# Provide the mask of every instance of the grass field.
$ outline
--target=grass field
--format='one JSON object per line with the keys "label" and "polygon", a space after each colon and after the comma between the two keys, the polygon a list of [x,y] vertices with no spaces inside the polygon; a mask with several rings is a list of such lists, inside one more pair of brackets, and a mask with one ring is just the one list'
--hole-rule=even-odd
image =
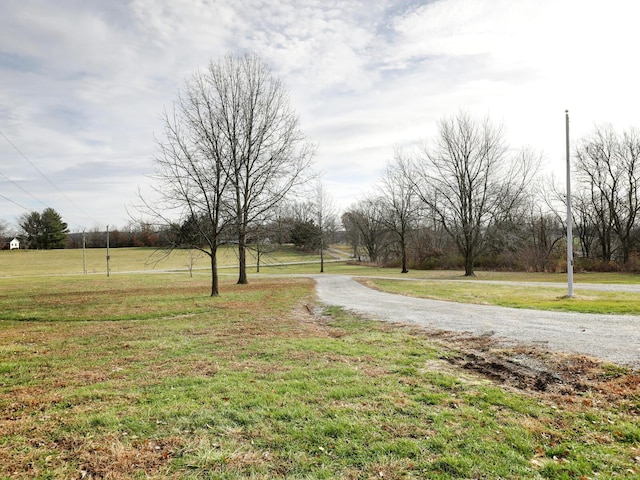
{"label": "grass field", "polygon": [[[83,274],[107,274],[106,249],[64,249],[62,250],[28,250],[0,251],[0,276],[72,275]],[[188,271],[190,267],[196,270],[210,270],[210,261],[208,255],[192,250],[175,250],[171,252],[150,248],[113,248],[109,250],[110,260],[110,273],[118,273],[136,271]],[[319,262],[319,255],[307,254],[289,246],[283,246],[275,252],[264,255],[261,261],[263,266],[293,262]],[[237,268],[237,248],[224,246],[218,250],[218,264],[221,271]],[[248,250],[248,261],[251,265],[256,263],[254,251]]]}
{"label": "grass field", "polygon": [[[23,261],[23,268],[38,275],[0,277],[0,478],[154,479],[315,478],[377,479],[534,478],[564,479],[639,478],[640,461],[640,376],[626,370],[580,358],[571,362],[577,387],[545,392],[503,386],[455,366],[449,361],[458,354],[457,347],[415,330],[367,321],[334,309],[315,312],[310,279],[250,276],[250,285],[236,285],[234,275],[223,276],[220,298],[208,297],[209,280],[205,272],[191,277],[186,273],[95,275],[48,275],[45,267],[37,269]],[[121,271],[140,270],[124,263]],[[331,265],[338,271],[352,267]]]}

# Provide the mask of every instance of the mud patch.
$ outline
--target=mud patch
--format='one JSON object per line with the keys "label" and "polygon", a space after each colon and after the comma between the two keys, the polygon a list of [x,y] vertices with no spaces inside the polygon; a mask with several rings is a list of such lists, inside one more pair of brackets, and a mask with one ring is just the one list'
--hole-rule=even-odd
{"label": "mud patch", "polygon": [[488,353],[470,351],[462,353],[458,356],[449,359],[449,361],[466,369],[480,373],[498,382],[515,386],[522,389],[532,389],[538,391],[544,391],[563,384],[561,376],[549,369],[536,359],[520,355],[516,357],[510,358]]}
{"label": "mud patch", "polygon": [[507,344],[490,336],[474,337],[445,331],[429,332],[422,331],[451,352],[444,359],[451,365],[480,375],[491,381],[504,386],[539,395],[543,395],[563,403],[587,405],[594,402],[603,401],[614,403],[633,411],[638,410],[640,394],[640,372],[584,355],[567,354],[547,349],[539,345]]}

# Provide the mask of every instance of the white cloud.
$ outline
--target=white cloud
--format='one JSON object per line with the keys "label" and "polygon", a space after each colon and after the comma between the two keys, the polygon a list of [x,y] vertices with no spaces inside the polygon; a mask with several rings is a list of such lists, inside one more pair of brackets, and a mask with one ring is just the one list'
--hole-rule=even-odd
{"label": "white cloud", "polygon": [[[253,51],[259,54],[290,89],[292,102],[311,141],[318,143],[317,168],[326,172],[327,185],[343,206],[369,188],[393,153],[394,144],[410,145],[420,138],[433,135],[437,119],[463,108],[503,123],[513,145],[529,144],[544,151],[552,162],[564,160],[564,108],[571,109],[573,136],[578,137],[605,120],[624,127],[634,123],[640,102],[636,92],[635,25],[640,6],[625,0],[596,1],[592,0],[376,0],[271,0],[131,0],[119,2],[86,2],[79,0],[5,0],[0,6],[0,130],[9,136],[32,161],[71,191],[99,222],[119,225],[127,222],[124,206],[133,202],[138,185],[148,182],[143,173],[152,173],[153,135],[160,133],[159,116],[165,106],[169,107],[187,78],[198,68],[231,52]],[[12,147],[0,137],[0,173],[25,182],[78,225],[88,222],[41,180]],[[13,205],[1,203],[0,217],[11,222],[21,211]],[[19,199],[22,194],[0,177],[0,189]],[[25,205],[42,210],[40,205],[25,197]]]}

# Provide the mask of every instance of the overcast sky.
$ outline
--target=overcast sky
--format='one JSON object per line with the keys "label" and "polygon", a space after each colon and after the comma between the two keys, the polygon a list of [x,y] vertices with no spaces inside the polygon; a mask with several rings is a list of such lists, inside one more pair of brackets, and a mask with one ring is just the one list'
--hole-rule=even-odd
{"label": "overcast sky", "polygon": [[433,138],[438,120],[462,109],[504,125],[507,140],[515,148],[527,145],[543,153],[549,170],[562,173],[565,160],[564,109],[570,109],[572,138],[577,139],[606,121],[621,129],[640,125],[640,110],[637,21],[640,16],[640,2],[629,0],[195,0],[0,0],[0,219],[13,224],[21,213],[55,207],[73,231],[126,225],[139,188],[145,189],[153,172],[154,136],[161,135],[160,116],[165,107],[170,108],[185,80],[199,68],[228,54],[256,52],[285,83],[308,139],[317,145],[316,168],[324,173],[325,187],[338,206],[347,206],[372,188],[397,144],[410,148],[417,140]]}

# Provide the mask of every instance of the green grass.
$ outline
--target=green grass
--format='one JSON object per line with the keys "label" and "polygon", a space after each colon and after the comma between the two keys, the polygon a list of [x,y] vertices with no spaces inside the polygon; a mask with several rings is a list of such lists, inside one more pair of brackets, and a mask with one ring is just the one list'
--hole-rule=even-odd
{"label": "green grass", "polygon": [[[63,249],[61,250],[28,250],[0,251],[0,276],[75,275],[84,273],[85,265],[87,274],[106,274],[106,249],[85,249],[83,262],[83,249]],[[110,248],[110,272],[115,273],[134,271],[157,271],[164,270],[187,271],[190,266],[197,270],[210,270],[210,260],[206,254],[193,250],[176,250],[169,252],[152,248]],[[261,261],[263,265],[306,261],[319,263],[319,256],[305,253],[291,246],[282,246],[277,251],[264,255]],[[221,246],[218,251],[218,264],[221,271],[237,269],[237,248],[229,246]],[[247,255],[248,264],[256,264],[255,254],[250,248]]]}
{"label": "green grass", "polygon": [[465,303],[488,304],[509,307],[587,313],[640,315],[640,299],[637,293],[629,292],[609,292],[580,288],[572,298],[566,298],[566,288],[539,286],[533,288],[525,283],[521,285],[507,285],[453,281],[418,281],[370,278],[362,280],[368,286],[388,292],[412,296]]}
{"label": "green grass", "polygon": [[[337,309],[325,310],[322,317],[312,316],[300,305],[311,302],[312,281],[299,278],[252,278],[250,285],[235,285],[233,277],[223,279],[221,297],[208,298],[208,278],[179,274],[101,276],[0,278],[0,478],[164,478],[209,479],[458,478],[637,478],[640,441],[637,376],[627,378],[632,396],[617,391],[607,398],[595,390],[568,397],[539,396],[504,390],[485,379],[458,370],[442,359],[453,354],[421,332],[357,318]],[[611,377],[619,382],[628,373],[612,370]]]}

